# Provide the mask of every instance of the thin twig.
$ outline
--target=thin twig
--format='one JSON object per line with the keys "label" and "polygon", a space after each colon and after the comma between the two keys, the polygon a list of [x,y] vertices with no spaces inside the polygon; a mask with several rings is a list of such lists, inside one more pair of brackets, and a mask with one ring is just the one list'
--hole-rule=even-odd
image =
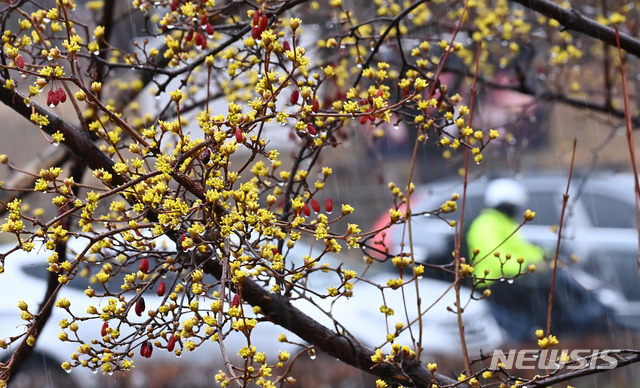
{"label": "thin twig", "polygon": [[[640,186],[636,164],[632,126],[628,95],[626,85],[626,77],[623,66],[622,55],[620,44],[620,35],[616,27],[616,35],[618,47],[618,52],[620,60],[620,69],[622,81],[622,86],[624,99],[625,117],[627,140],[634,177],[635,189],[635,201],[636,221],[638,236],[638,243],[640,248]],[[640,273],[640,249],[639,250],[639,256],[637,261]]]}
{"label": "thin twig", "polygon": [[572,176],[575,157],[577,141],[577,139],[574,139],[571,163],[570,168],[566,191],[563,197],[563,201],[561,215],[558,230],[557,246],[553,263],[553,273],[551,287],[549,295],[548,311],[547,326],[546,331],[548,337],[550,335],[551,321],[551,317],[555,284],[557,268],[557,264],[561,241],[562,232],[564,221],[564,216],[569,196],[569,190]]}

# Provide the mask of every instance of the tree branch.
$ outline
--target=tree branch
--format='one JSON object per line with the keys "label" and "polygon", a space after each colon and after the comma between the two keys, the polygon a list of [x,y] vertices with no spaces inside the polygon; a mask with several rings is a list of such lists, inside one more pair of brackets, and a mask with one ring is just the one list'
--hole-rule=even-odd
{"label": "tree branch", "polygon": [[[565,29],[579,32],[606,43],[613,47],[617,47],[616,34],[614,29],[582,15],[574,9],[569,10],[548,0],[510,0],[545,16],[557,20]],[[620,48],[637,57],[640,57],[640,40],[634,38],[626,34],[620,33]]]}

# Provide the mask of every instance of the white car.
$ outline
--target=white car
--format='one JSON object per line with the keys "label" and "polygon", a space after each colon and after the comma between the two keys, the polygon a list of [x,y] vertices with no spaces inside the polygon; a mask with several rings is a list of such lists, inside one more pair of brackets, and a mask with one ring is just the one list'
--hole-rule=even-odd
{"label": "white car", "polygon": [[[596,291],[599,299],[615,312],[617,321],[628,327],[640,327],[640,280],[638,274],[638,235],[635,216],[634,181],[632,174],[598,172],[587,176],[576,174],[572,178],[562,235],[561,255],[566,259],[573,256],[579,259],[579,263],[569,267],[570,272],[576,272],[585,287]],[[527,208],[536,212],[535,219],[522,227],[520,231],[524,239],[544,248],[548,258],[554,257],[558,236],[556,232],[562,208],[562,200],[567,184],[567,175],[547,173],[537,173],[513,177],[528,189],[528,203],[515,213],[522,215]],[[454,229],[440,218],[427,214],[412,218],[414,236],[414,250],[417,260],[427,263],[444,264],[452,262],[451,253],[454,249]],[[438,209],[456,193],[463,195],[461,179],[448,179],[417,187],[411,197],[411,209],[413,213],[429,212]],[[469,182],[466,197],[463,234],[484,208],[484,192],[491,179],[484,177]],[[383,241],[391,254],[398,254],[403,234],[403,225],[395,225],[374,239]],[[461,213],[457,211],[441,215],[447,220],[459,220]],[[389,223],[388,213],[380,217],[377,227]],[[432,273],[435,278],[445,278],[444,273]],[[463,242],[463,256],[467,256],[467,248]],[[462,198],[457,202],[460,210]]]}
{"label": "white car", "polygon": [[[46,259],[49,254],[35,250],[31,253],[17,252],[5,258],[5,271],[0,277],[0,338],[6,338],[24,332],[25,326],[19,315],[18,301],[23,300],[29,305],[29,312],[36,313],[45,291],[48,274]],[[386,341],[387,325],[380,308],[383,304],[380,290],[362,280],[355,283],[353,296],[349,299],[341,297],[332,305],[331,298],[310,297],[313,302],[328,311],[331,307],[334,316],[346,330],[365,344],[372,347],[380,345]],[[460,340],[456,314],[447,309],[454,307],[455,295],[446,282],[425,278],[419,280],[420,296],[422,300],[423,347],[426,353],[455,355],[460,353]],[[467,305],[471,290],[463,288],[462,294],[465,307],[464,320],[467,343],[472,352],[481,349],[486,352],[496,348],[502,343],[502,335],[499,327],[493,318],[485,301],[472,301]],[[58,325],[61,319],[70,318],[66,312],[59,308],[54,308],[53,313],[37,341],[35,351],[49,355],[61,362],[69,359],[70,354],[77,350],[78,343],[60,342],[58,336],[62,330]],[[267,357],[276,357],[279,350],[294,352],[298,349],[297,345],[278,342],[277,338],[280,333],[285,333],[290,341],[304,343],[297,336],[270,322],[260,322],[252,334],[252,345],[267,353]],[[401,290],[385,290],[386,305],[395,310],[395,314],[389,317],[389,332],[394,333],[396,321],[406,323],[406,316],[413,321],[412,329],[415,337],[418,329],[415,287],[412,283],[405,286],[406,303],[408,310],[405,316],[403,308],[404,304]],[[86,278],[77,283],[73,281],[61,289],[58,298],[65,298],[71,302],[70,310],[78,316],[87,316],[85,312],[90,304],[105,306],[107,300],[90,299],[83,294],[88,284]],[[220,351],[217,344],[207,343],[195,352],[185,352],[181,360],[190,363],[210,363],[212,359],[219,359]],[[326,296],[328,286],[338,286],[339,278],[335,273],[317,271],[308,276],[308,287]],[[332,320],[308,300],[301,298],[292,301],[293,305],[329,328],[336,329]],[[103,322],[97,318],[82,323],[78,332],[83,340],[99,338]],[[299,242],[287,256],[288,264],[302,265],[302,256],[312,253],[317,255],[322,251]],[[229,356],[233,359],[237,350],[246,345],[246,340],[241,333],[233,333],[224,340]],[[389,278],[397,278],[398,274],[381,273],[372,268],[366,277],[371,282],[385,284]],[[161,300],[153,291],[145,294],[146,310],[158,308]],[[342,263],[337,256],[324,255],[320,264],[328,263],[333,269]],[[165,351],[156,348],[151,360],[169,356],[176,363],[175,356]],[[364,262],[352,264],[348,263],[341,268],[355,269],[359,276],[365,267]],[[408,330],[397,339],[402,344],[411,345]],[[139,318],[131,311],[128,317],[134,322],[142,322],[146,314]],[[137,349],[134,364],[147,361],[138,355]],[[77,372],[75,367],[73,375],[85,380],[84,372]],[[13,245],[0,246],[0,252],[7,252]],[[85,244],[75,241],[69,245],[79,248]],[[0,360],[8,355],[7,351],[0,350]]]}

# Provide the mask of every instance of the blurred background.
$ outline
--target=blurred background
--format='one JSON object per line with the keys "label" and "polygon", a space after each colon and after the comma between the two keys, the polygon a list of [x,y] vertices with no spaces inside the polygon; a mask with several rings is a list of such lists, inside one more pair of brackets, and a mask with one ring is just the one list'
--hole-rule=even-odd
{"label": "blurred background", "polygon": [[[627,327],[561,342],[561,348],[615,349],[640,347],[640,280],[638,276],[638,251],[632,176],[626,130],[619,116],[591,106],[606,101],[604,93],[593,92],[605,69],[605,74],[615,74],[612,57],[592,52],[574,63],[539,68],[544,49],[523,43],[519,57],[491,73],[490,85],[480,84],[473,128],[498,130],[501,136],[485,150],[482,164],[470,163],[469,179],[479,184],[469,202],[467,221],[471,221],[482,209],[483,183],[498,177],[509,177],[525,183],[533,194],[530,208],[538,213],[539,221],[523,233],[553,256],[563,194],[567,181],[574,139],[577,144],[567,227],[561,250],[563,260],[593,275],[623,298],[613,301],[617,315]],[[334,172],[324,190],[336,205],[348,203],[356,209],[349,221],[368,231],[388,219],[388,211],[393,205],[393,197],[387,183],[393,182],[404,190],[408,182],[416,133],[415,127],[393,119],[390,123],[379,125],[359,124],[355,120],[341,136],[342,146],[325,150],[318,165],[331,167]],[[75,370],[68,376],[59,366],[62,360],[59,355],[36,353],[10,387],[191,387],[208,387],[214,384],[214,375],[225,366],[211,345],[196,362],[197,353],[173,360],[164,359],[139,361],[132,373],[90,376]],[[417,188],[417,207],[423,211],[435,210],[455,192],[459,191],[460,169],[464,167],[464,153],[452,153],[439,144],[440,138],[434,135],[418,148],[413,181]],[[60,165],[68,160],[64,147],[54,147],[34,126],[3,106],[0,110],[2,119],[0,153],[8,155],[13,164],[37,173],[43,164]],[[293,385],[316,388],[374,386],[374,378],[322,354],[313,359],[303,350],[291,373],[298,381]],[[442,264],[450,260],[453,232],[444,221],[424,218],[416,221],[413,232],[419,241],[420,262]],[[575,381],[581,387],[640,386],[640,366],[632,366]],[[275,126],[267,130],[267,137],[282,155],[283,169],[290,165],[300,145],[291,128]],[[116,44],[131,48],[131,36],[138,39],[146,35],[138,26],[144,23],[139,13],[132,13],[124,0],[120,6],[122,28],[117,31]],[[464,104],[469,105],[472,77],[460,72],[460,60],[451,58],[451,67],[444,70],[439,80],[461,95]],[[306,9],[303,21],[310,32],[301,44],[313,52],[316,39],[334,27],[332,22]],[[555,91],[561,77],[572,82],[567,92],[554,98],[547,93],[523,93],[516,90],[523,70],[540,91]],[[462,369],[460,357],[433,353],[429,362],[437,362],[442,373],[457,377]],[[56,213],[49,196],[37,195],[27,199],[31,209],[42,208],[46,216]],[[154,89],[145,92],[139,102],[145,109],[161,106],[163,101],[154,98]],[[0,180],[10,187],[21,178],[0,167]],[[343,259],[362,263],[362,251],[342,249]],[[638,75],[628,75],[635,95],[640,91]],[[212,104],[213,110],[226,111],[226,102],[221,99]],[[439,31],[430,36],[433,41],[450,36],[447,32]],[[393,61],[394,51],[380,53],[380,60]],[[67,106],[59,111],[73,122],[73,113]],[[533,339],[527,344],[508,344],[531,349],[536,345]],[[389,244],[398,244],[393,231],[388,231]],[[11,236],[0,234],[0,243],[11,242]],[[432,278],[444,278],[443,273],[433,272]],[[634,147],[640,146],[640,136],[635,136]],[[3,201],[12,193],[0,192]],[[449,220],[458,219],[457,212],[450,214]],[[408,36],[407,43],[420,42]],[[315,55],[322,56],[323,50],[317,49]],[[87,176],[88,184],[98,183]],[[567,95],[573,102],[567,105]],[[574,101],[584,101],[583,107]]]}

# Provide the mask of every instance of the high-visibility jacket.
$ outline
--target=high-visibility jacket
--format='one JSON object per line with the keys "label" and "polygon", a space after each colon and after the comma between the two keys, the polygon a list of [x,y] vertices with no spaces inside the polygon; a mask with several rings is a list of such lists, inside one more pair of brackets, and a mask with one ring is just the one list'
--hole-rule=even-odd
{"label": "high-visibility jacket", "polygon": [[[473,274],[479,277],[485,277],[484,273],[485,269],[489,270],[488,278],[512,277],[520,271],[526,273],[528,265],[541,262],[544,258],[544,251],[539,247],[529,243],[521,237],[519,232],[508,238],[517,228],[519,224],[509,216],[493,208],[487,208],[472,222],[467,235],[467,242],[469,251],[469,258],[467,262],[474,267]],[[521,267],[517,260],[520,256],[525,260]],[[475,248],[479,249],[479,254],[474,258],[473,252]],[[505,260],[508,253],[512,256],[509,260]],[[500,256],[496,257],[494,252],[499,252]]]}

